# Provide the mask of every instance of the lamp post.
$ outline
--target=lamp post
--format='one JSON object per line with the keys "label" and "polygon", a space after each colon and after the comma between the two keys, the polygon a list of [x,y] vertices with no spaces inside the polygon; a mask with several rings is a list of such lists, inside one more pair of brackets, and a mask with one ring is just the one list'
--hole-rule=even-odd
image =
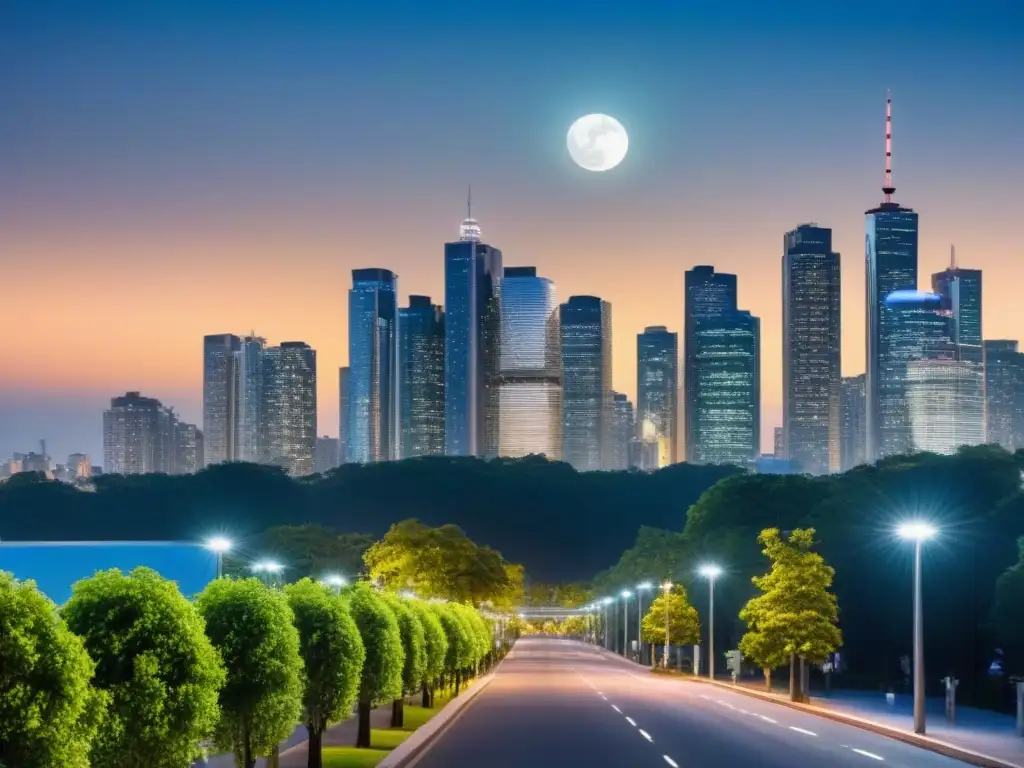
{"label": "lamp post", "polygon": [[714,650],[714,590],[716,578],[722,573],[722,569],[718,566],[714,564],[705,564],[699,568],[699,574],[709,581],[709,640],[708,657],[709,679],[714,680],[714,665],[715,661]]}
{"label": "lamp post", "polygon": [[336,574],[331,574],[324,577],[322,581],[323,584],[334,589],[335,594],[340,594],[342,588],[347,585],[347,581],[343,576]]}
{"label": "lamp post", "polygon": [[651,589],[653,585],[649,582],[643,582],[636,586],[638,605],[638,618],[637,622],[638,632],[637,637],[638,663],[643,664],[642,619],[642,593]]}
{"label": "lamp post", "polygon": [[609,597],[604,597],[601,602],[604,608],[603,626],[604,644],[606,649],[611,650],[610,635],[608,631],[608,606],[613,603],[613,598]]}
{"label": "lamp post", "polygon": [[[275,561],[268,560],[258,562],[252,565],[252,569],[256,574],[261,574],[261,578],[267,586],[271,586],[271,582],[272,578],[281,572],[284,566]],[[269,574],[264,580],[262,574]]]}
{"label": "lamp post", "polygon": [[223,559],[224,553],[230,551],[233,545],[231,540],[222,536],[217,536],[209,538],[204,546],[217,555],[217,579],[223,578]]}
{"label": "lamp post", "polygon": [[922,543],[938,533],[932,525],[921,521],[913,521],[899,525],[896,532],[900,537],[914,542],[913,613],[913,683],[914,689],[913,708],[914,732],[923,735],[926,731],[924,662],[922,590]]}
{"label": "lamp post", "polygon": [[623,626],[624,632],[622,653],[623,657],[627,657],[628,653],[628,602],[633,593],[629,590],[623,590],[621,593],[623,609]]}
{"label": "lamp post", "polygon": [[665,641],[663,663],[664,668],[668,670],[668,662],[670,638],[669,609],[669,603],[668,596],[673,584],[669,581],[665,581],[662,585],[666,599],[665,602]]}

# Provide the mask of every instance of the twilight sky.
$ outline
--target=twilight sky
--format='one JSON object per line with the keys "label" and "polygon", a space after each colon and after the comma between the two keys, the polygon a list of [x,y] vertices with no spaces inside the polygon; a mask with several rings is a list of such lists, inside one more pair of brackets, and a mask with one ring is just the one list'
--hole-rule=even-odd
{"label": "twilight sky", "polygon": [[[533,265],[557,283],[560,300],[577,293],[598,295],[613,303],[615,388],[635,395],[635,334],[649,324],[681,329],[683,271],[699,263],[739,274],[740,305],[762,318],[763,444],[768,451],[781,414],[781,245],[783,232],[809,220],[831,228],[843,261],[843,372],[864,371],[863,212],[881,200],[884,98],[893,89],[895,199],[921,213],[920,282],[945,265],[953,242],[961,265],[983,268],[985,338],[1024,338],[1019,286],[1024,272],[1024,3],[1013,0],[631,2],[548,2],[164,0],[5,0],[0,12],[0,459],[45,439],[57,461],[76,450],[102,460],[101,413],[111,397],[133,388],[157,397],[200,425],[202,334],[255,330],[273,342],[304,339],[318,351],[320,433],[337,434],[337,369],[347,358],[346,308],[351,268],[377,266],[397,271],[401,294],[426,293],[443,302],[442,242],[456,237],[469,181],[485,241],[503,249],[506,265]],[[616,116],[630,132],[630,153],[620,167],[603,175],[572,165],[563,140],[573,118],[595,110]]]}

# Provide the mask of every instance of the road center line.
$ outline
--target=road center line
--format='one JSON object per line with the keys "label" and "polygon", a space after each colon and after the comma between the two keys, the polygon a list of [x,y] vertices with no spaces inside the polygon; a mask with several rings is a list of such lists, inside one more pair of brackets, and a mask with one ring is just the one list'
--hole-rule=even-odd
{"label": "road center line", "polygon": [[775,720],[767,716],[761,715],[759,715],[760,718],[765,721],[774,724],[778,724],[778,721]]}
{"label": "road center line", "polygon": [[611,705],[612,707],[617,713],[622,714],[622,712],[620,708],[615,705]]}
{"label": "road center line", "polygon": [[797,727],[793,726],[789,726],[789,729],[806,735],[813,736],[817,736],[817,734],[811,731]]}
{"label": "road center line", "polygon": [[645,730],[641,729],[639,729],[639,733],[647,740],[652,743],[653,743],[653,739],[652,738]]}
{"label": "road center line", "polygon": [[883,762],[884,758],[876,754],[863,750],[854,748],[852,751],[859,754]]}
{"label": "road center line", "polygon": [[627,716],[625,719],[626,719],[629,724],[635,727],[637,726],[636,722],[631,718]]}
{"label": "road center line", "polygon": [[679,768],[678,764],[670,757],[667,755],[663,755],[663,758],[666,763],[673,768]]}

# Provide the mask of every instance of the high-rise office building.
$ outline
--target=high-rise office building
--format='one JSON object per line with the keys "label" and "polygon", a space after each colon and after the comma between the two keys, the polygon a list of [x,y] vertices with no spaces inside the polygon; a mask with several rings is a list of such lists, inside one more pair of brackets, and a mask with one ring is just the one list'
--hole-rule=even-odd
{"label": "high-rise office building", "polygon": [[891,100],[887,98],[886,116],[885,174],[883,188],[884,199],[880,206],[866,211],[866,286],[867,326],[866,395],[867,423],[866,427],[867,457],[869,461],[910,451],[912,444],[906,400],[906,360],[902,358],[904,343],[893,335],[899,333],[897,319],[885,301],[893,291],[916,290],[918,274],[918,215],[911,209],[902,207],[891,199],[896,189],[892,183],[891,148]]}
{"label": "high-rise office building", "polygon": [[613,407],[611,364],[612,347],[611,326],[611,304],[593,296],[573,296],[560,306],[560,334],[562,366],[562,457],[579,471],[606,469],[610,464],[609,445]]}
{"label": "high-rise office building", "polygon": [[314,473],[317,419],[316,398],[316,353],[307,343],[297,342],[283,342],[280,346],[265,348],[264,353],[263,410],[266,427],[266,447],[264,452],[268,462],[282,467],[294,476],[305,476]]}
{"label": "high-rise office building", "polygon": [[683,432],[686,461],[695,461],[695,417],[696,391],[698,378],[697,371],[695,338],[696,324],[699,320],[718,317],[734,312],[737,308],[737,280],[734,274],[716,273],[713,266],[697,266],[685,273],[683,376]]}
{"label": "high-rise office building", "polygon": [[691,410],[690,425],[689,456],[692,463],[749,465],[760,454],[760,320],[745,311],[735,310],[719,316],[699,318],[693,322],[692,344],[687,354],[692,356],[690,394],[693,399],[688,405]]}
{"label": "high-rise office building", "polygon": [[202,431],[195,425],[175,420],[174,427],[173,465],[169,473],[176,474],[193,474],[201,470],[204,465],[204,437]]}
{"label": "high-rise office building", "polygon": [[339,440],[325,435],[320,437],[316,438],[314,463],[316,473],[323,474],[340,465],[339,454]]}
{"label": "high-rise office building", "polygon": [[866,377],[864,373],[856,376],[842,378],[841,407],[841,470],[846,471],[866,463],[866,408],[865,395]]}
{"label": "high-rise office building", "polygon": [[445,243],[445,428],[446,454],[453,456],[496,456],[499,441],[498,394],[500,331],[500,286],[502,274],[502,252],[481,241],[481,230],[468,205],[467,216],[460,228],[459,241]]}
{"label": "high-rise office building", "polygon": [[987,429],[986,442],[998,444],[1010,451],[1024,448],[1024,353],[1019,351],[1017,340],[985,340],[983,345],[985,385],[987,414]]}
{"label": "high-rise office building", "polygon": [[429,296],[411,295],[409,299],[409,306],[399,309],[399,419],[400,457],[405,458],[430,455],[443,455],[445,447],[444,364],[444,313],[441,307],[432,303]]}
{"label": "high-rise office building", "polygon": [[670,332],[663,326],[650,326],[637,336],[637,393],[636,416],[642,431],[650,424],[659,446],[659,467],[678,462],[678,393],[679,387],[678,364],[679,355],[677,334]]}
{"label": "high-rise office building", "polygon": [[499,410],[499,455],[509,457],[543,455],[552,460],[562,459],[562,406],[559,314],[554,282],[537,276],[535,267],[505,267],[501,287],[501,310],[498,402]]}
{"label": "high-rise office building", "polygon": [[73,453],[68,456],[66,467],[67,473],[70,479],[75,480],[84,480],[92,477],[91,462],[89,455],[78,453]]}
{"label": "high-rise office building", "polygon": [[624,393],[613,392],[613,420],[610,444],[610,454],[608,464],[608,469],[624,470],[633,467],[634,455],[638,450],[634,446],[639,444],[636,432],[636,424],[633,404]]}
{"label": "high-rise office building", "polygon": [[204,336],[203,377],[203,429],[205,448],[205,463],[209,465],[238,459],[236,444],[237,436],[237,356],[241,343],[239,337],[233,334],[216,334]]}
{"label": "high-rise office building", "polygon": [[348,423],[350,408],[349,386],[350,376],[350,368],[346,366],[339,369],[339,459],[342,464],[352,461],[349,455]]}
{"label": "high-rise office building", "polygon": [[[181,474],[198,472],[203,466],[202,434],[195,425],[181,422],[173,410],[164,406],[155,398],[144,397],[138,392],[128,392],[123,396],[112,398],[110,408],[103,413],[104,472],[118,474],[137,474],[150,473]],[[82,456],[77,463],[85,465],[89,458]]]}
{"label": "high-rise office building", "polygon": [[785,433],[783,427],[774,427],[773,434],[773,456],[776,458],[782,459],[786,456],[785,449]]}
{"label": "high-rise office building", "polygon": [[952,321],[953,342],[960,348],[959,356],[980,362],[983,338],[982,313],[982,270],[961,268],[957,265],[955,248],[951,246],[950,266],[941,272],[932,275],[932,291],[941,296],[943,309],[950,313]]}
{"label": "high-rise office building", "polygon": [[393,460],[399,457],[398,385],[399,381],[398,342],[397,276],[389,270],[376,268],[352,270],[353,286],[349,292],[349,371],[348,461],[359,463]]}
{"label": "high-rise office building", "polygon": [[802,224],[785,235],[782,261],[783,305],[783,422],[785,455],[799,471],[816,475],[840,470],[840,404],[841,394],[840,313],[840,255],[832,250],[832,230],[812,224]]}
{"label": "high-rise office building", "polygon": [[238,350],[235,354],[234,369],[236,380],[236,443],[235,458],[240,461],[257,462],[264,460],[263,446],[264,440],[262,432],[265,427],[262,413],[263,395],[263,351],[266,346],[266,339],[253,335],[241,337]]}

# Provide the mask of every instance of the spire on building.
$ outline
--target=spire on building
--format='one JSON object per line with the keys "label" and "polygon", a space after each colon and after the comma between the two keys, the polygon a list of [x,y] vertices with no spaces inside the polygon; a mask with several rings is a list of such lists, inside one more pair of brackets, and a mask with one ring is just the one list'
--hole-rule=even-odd
{"label": "spire on building", "polygon": [[951,244],[950,263],[950,269],[955,271],[957,266],[956,263],[956,258],[955,245]]}
{"label": "spire on building", "polygon": [[481,229],[477,221],[472,216],[471,205],[472,207],[471,184],[468,189],[467,200],[467,215],[460,227],[460,241],[480,242],[481,238]]}
{"label": "spire on building", "polygon": [[895,191],[892,181],[892,147],[891,92],[887,92],[885,128],[885,166],[884,185],[882,189],[885,196],[884,203],[888,204],[892,202],[892,196]]}

